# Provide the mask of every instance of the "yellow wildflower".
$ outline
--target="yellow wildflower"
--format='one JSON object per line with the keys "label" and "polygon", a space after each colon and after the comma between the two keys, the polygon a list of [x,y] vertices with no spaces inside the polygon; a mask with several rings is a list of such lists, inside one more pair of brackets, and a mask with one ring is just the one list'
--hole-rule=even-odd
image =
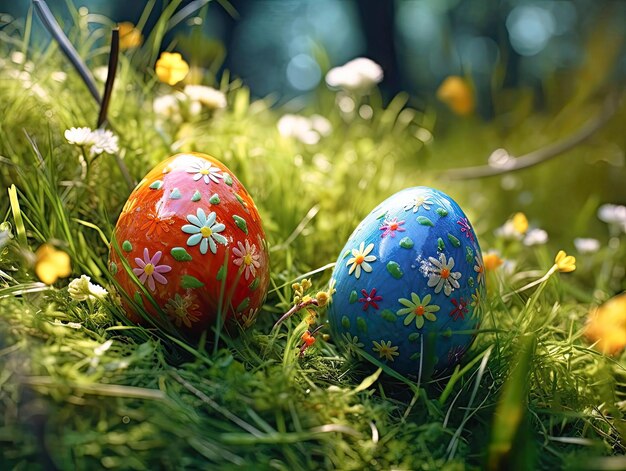
{"label": "yellow wildflower", "polygon": [[319,307],[325,307],[328,302],[330,297],[328,292],[322,291],[321,291],[316,294],[316,299]]}
{"label": "yellow wildflower", "polygon": [[494,252],[489,252],[483,256],[483,262],[484,266],[487,271],[494,271],[504,263],[503,259],[502,259]]}
{"label": "yellow wildflower", "polygon": [[462,116],[467,116],[473,113],[475,106],[474,94],[470,86],[464,78],[457,76],[448,76],[442,83],[437,90],[436,94],[438,99],[445,103],[455,114]]}
{"label": "yellow wildflower", "polygon": [[588,340],[596,343],[596,348],[603,353],[614,355],[622,351],[626,345],[626,293],[621,294],[612,298],[600,306],[591,310],[589,314],[587,323],[585,327],[585,335]]}
{"label": "yellow wildflower", "polygon": [[140,30],[136,28],[134,24],[130,22],[123,22],[118,24],[119,32],[119,45],[121,50],[125,50],[138,47],[142,44],[143,40],[143,36]]}
{"label": "yellow wildflower", "polygon": [[528,221],[526,216],[523,212],[519,212],[514,215],[512,220],[514,229],[519,233],[522,234],[526,233],[528,229]]}
{"label": "yellow wildflower", "polygon": [[48,244],[42,244],[37,250],[35,254],[36,258],[35,267],[35,272],[39,279],[46,284],[50,285],[57,281],[57,279],[69,276],[71,273],[70,258],[68,254],[62,251],[57,250],[52,246]]}
{"label": "yellow wildflower", "polygon": [[185,62],[180,53],[175,53],[163,52],[158,60],[157,60],[155,68],[159,80],[170,85],[174,85],[183,80],[187,75],[189,71],[189,65]]}
{"label": "yellow wildflower", "polygon": [[301,283],[302,289],[303,291],[307,291],[310,287],[311,289],[312,284],[310,280],[311,279],[303,279]]}
{"label": "yellow wildflower", "polygon": [[574,271],[576,268],[575,264],[576,260],[574,256],[569,256],[561,249],[555,257],[555,264],[558,270],[559,271],[565,273]]}

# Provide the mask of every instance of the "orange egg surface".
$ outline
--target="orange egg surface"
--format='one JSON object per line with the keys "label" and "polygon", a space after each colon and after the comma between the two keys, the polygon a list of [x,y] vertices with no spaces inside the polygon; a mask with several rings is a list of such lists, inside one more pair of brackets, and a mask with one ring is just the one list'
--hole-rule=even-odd
{"label": "orange egg surface", "polygon": [[187,336],[196,337],[216,323],[220,310],[227,329],[235,321],[245,328],[253,324],[266,295],[269,282],[269,259],[266,240],[258,211],[250,195],[229,169],[215,158],[199,153],[176,154],[153,168],[131,193],[116,224],[109,262],[111,272],[125,294],[122,301],[129,318],[135,322],[144,323],[135,306],[141,305],[148,314],[165,322]]}

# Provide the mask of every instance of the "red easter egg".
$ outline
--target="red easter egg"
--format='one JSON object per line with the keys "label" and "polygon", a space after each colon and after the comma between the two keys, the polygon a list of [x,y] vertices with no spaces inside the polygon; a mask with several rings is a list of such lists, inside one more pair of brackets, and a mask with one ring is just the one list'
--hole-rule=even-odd
{"label": "red easter egg", "polygon": [[[165,314],[173,326],[183,333],[195,337],[215,324],[220,308],[227,325],[234,320],[246,328],[253,323],[266,295],[269,279],[269,257],[264,233],[256,206],[247,191],[228,168],[213,157],[198,153],[186,153],[176,155],[162,162],[149,172],[129,196],[114,230],[114,242],[118,245],[110,250],[109,266],[120,287],[135,304],[140,304],[153,317],[160,318]],[[130,320],[142,322],[127,298],[122,300]],[[161,309],[156,308],[130,274],[130,270]]]}

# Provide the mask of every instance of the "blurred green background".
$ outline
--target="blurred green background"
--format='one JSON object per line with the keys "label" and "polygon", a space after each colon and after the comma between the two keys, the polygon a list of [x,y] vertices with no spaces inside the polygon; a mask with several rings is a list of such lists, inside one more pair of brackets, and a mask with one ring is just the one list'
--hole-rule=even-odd
{"label": "blurred green background", "polygon": [[[600,204],[626,202],[624,103],[613,118],[595,136],[549,163],[517,173],[460,184],[423,180],[423,171],[487,164],[489,156],[498,148],[504,148],[513,156],[519,156],[575,134],[587,119],[597,114],[606,95],[622,88],[626,74],[626,2],[578,0],[539,1],[399,0],[394,1],[308,0],[221,1],[185,0],[177,10],[205,5],[166,34],[162,48],[180,51],[187,61],[209,71],[216,83],[226,70],[250,88],[252,97],[267,98],[283,112],[325,111],[324,75],[330,68],[362,55],[381,64],[385,75],[380,87],[383,103],[389,103],[399,92],[408,92],[407,105],[424,115],[422,122],[434,138],[415,150],[414,181],[469,192],[476,208],[490,207],[490,221],[502,221],[516,211],[525,211],[534,225],[548,229],[551,239],[567,243],[575,237],[605,235],[605,227],[589,224]],[[476,111],[471,117],[458,117],[436,98],[437,88],[451,74],[468,78],[476,97]],[[78,0],[74,3],[81,13],[136,23],[149,1]],[[0,0],[0,11],[6,12],[1,22],[26,17],[30,3]],[[66,0],[49,0],[50,9],[67,30],[72,25],[71,15]],[[146,37],[168,2],[156,0],[143,32]],[[33,44],[47,44],[49,37],[36,19],[33,31]],[[102,26],[94,20],[93,29]],[[105,35],[99,45],[105,46]]]}
{"label": "blurred green background", "polygon": [[[504,87],[528,87],[538,92],[536,102],[547,107],[550,101],[547,85],[552,77],[565,76],[586,65],[589,38],[595,34],[604,46],[593,54],[612,55],[610,76],[617,82],[626,77],[626,51],[623,40],[626,17],[626,3],[621,1],[561,0],[554,1],[510,0],[403,0],[389,1],[367,0],[233,0],[229,2],[186,0],[181,3],[181,10],[189,5],[207,4],[207,16],[194,16],[178,25],[166,38],[164,45],[176,40],[181,51],[192,47],[180,39],[194,27],[200,27],[204,37],[219,41],[227,52],[223,66],[242,78],[257,98],[274,92],[284,99],[309,94],[323,81],[323,72],[315,52],[316,46],[323,49],[331,65],[339,65],[357,56],[364,55],[381,64],[386,74],[381,86],[388,97],[402,90],[410,93],[418,99],[427,100],[444,78],[450,75],[471,75],[478,94],[479,109],[484,117],[492,117],[496,111],[492,93],[495,75]],[[78,0],[72,3],[78,8],[87,7],[90,13],[104,15],[116,21],[137,22],[148,1],[100,0]],[[0,10],[15,17],[25,17],[29,7],[29,1],[1,0]],[[69,22],[71,17],[65,0],[49,0],[48,4],[57,18]],[[145,30],[154,26],[163,6],[170,2],[158,0]]]}

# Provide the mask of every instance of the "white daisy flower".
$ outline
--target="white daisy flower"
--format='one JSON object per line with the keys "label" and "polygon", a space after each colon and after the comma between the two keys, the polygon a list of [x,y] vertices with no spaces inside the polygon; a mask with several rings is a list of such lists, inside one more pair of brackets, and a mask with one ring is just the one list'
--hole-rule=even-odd
{"label": "white daisy flower", "polygon": [[523,240],[523,244],[527,246],[542,245],[548,242],[548,235],[546,231],[538,228],[533,228],[527,232]]}
{"label": "white daisy flower", "polygon": [[445,296],[449,296],[454,289],[458,289],[460,285],[458,281],[461,277],[461,273],[452,271],[455,264],[453,257],[450,257],[447,261],[445,254],[441,253],[438,260],[432,257],[429,257],[429,261],[431,265],[428,272],[429,277],[427,285],[434,288],[435,293],[440,293],[443,288]]}
{"label": "white daisy flower", "polygon": [[185,85],[184,92],[190,100],[198,102],[209,109],[221,109],[227,107],[227,101],[224,93],[211,87],[199,85]]}
{"label": "white daisy flower", "polygon": [[113,134],[110,130],[101,129],[91,132],[91,140],[92,146],[90,150],[92,155],[98,155],[102,153],[113,154],[117,153],[119,150],[118,141],[118,137]]}
{"label": "white daisy flower", "polygon": [[312,145],[318,143],[323,136],[329,135],[332,131],[332,126],[329,120],[320,115],[313,115],[309,118],[303,116],[292,114],[284,114],[277,123],[278,132],[285,137],[292,137],[306,144]]}
{"label": "white daisy flower", "polygon": [[594,253],[598,251],[600,247],[600,243],[599,240],[592,238],[574,238],[574,244],[576,248],[581,254],[585,254]]}
{"label": "white daisy flower", "polygon": [[196,181],[203,179],[205,184],[209,184],[211,180],[212,181],[219,184],[219,179],[223,179],[223,175],[218,167],[213,167],[210,162],[203,160],[199,160],[190,165],[186,173],[194,173],[193,180]]}
{"label": "white daisy flower", "polygon": [[64,131],[64,136],[68,143],[80,146],[90,144],[92,143],[92,130],[88,127],[73,127]]}
{"label": "white daisy flower", "polygon": [[88,299],[103,299],[108,294],[107,290],[97,284],[91,283],[90,281],[90,277],[86,275],[82,275],[82,276],[71,281],[68,286],[68,292],[71,298],[76,301],[84,301]]}
{"label": "white daisy flower", "polygon": [[522,240],[523,234],[516,229],[514,224],[512,220],[507,220],[504,225],[496,229],[494,232],[495,235],[505,240]]}
{"label": "white daisy flower", "polygon": [[326,83],[332,87],[352,91],[367,91],[380,82],[383,78],[383,70],[377,63],[367,58],[361,57],[350,61],[342,66],[333,68],[326,74]]}
{"label": "white daisy flower", "polygon": [[626,224],[626,206],[621,205],[607,204],[603,204],[598,210],[597,215],[599,219],[608,224],[613,224],[622,225]]}

